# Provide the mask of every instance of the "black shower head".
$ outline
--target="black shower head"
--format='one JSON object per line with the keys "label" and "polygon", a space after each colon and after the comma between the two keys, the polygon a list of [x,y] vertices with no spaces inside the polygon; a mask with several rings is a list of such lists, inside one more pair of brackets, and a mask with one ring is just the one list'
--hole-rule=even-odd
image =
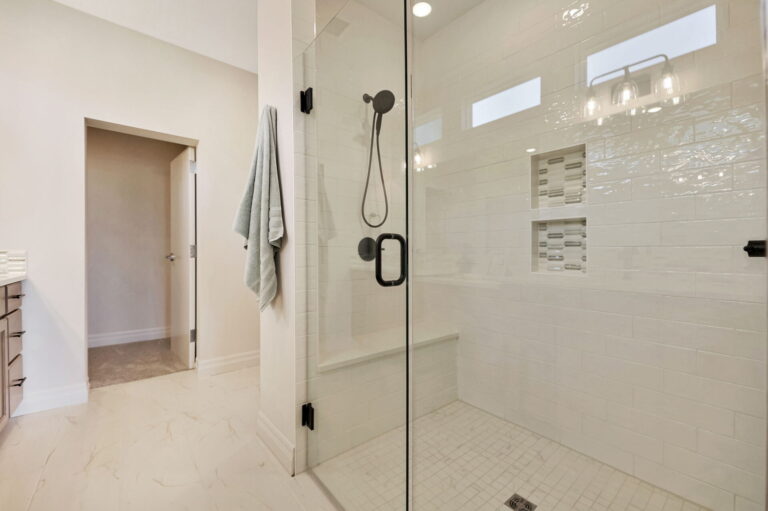
{"label": "black shower head", "polygon": [[395,96],[390,90],[382,90],[373,97],[368,94],[364,94],[363,98],[366,103],[373,103],[373,107],[375,112],[380,114],[384,114],[390,111],[394,107],[395,101]]}

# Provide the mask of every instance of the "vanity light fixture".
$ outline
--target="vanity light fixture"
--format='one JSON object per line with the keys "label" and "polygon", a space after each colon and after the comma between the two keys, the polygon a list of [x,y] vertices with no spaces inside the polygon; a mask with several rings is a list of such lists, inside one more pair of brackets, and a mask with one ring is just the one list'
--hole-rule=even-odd
{"label": "vanity light fixture", "polygon": [[631,77],[631,68],[657,59],[664,59],[664,64],[660,76],[654,84],[653,93],[665,103],[676,105],[680,104],[682,100],[680,81],[667,55],[659,54],[604,73],[594,77],[589,83],[583,110],[585,119],[598,118],[598,125],[602,125],[603,118],[600,116],[601,104],[595,88],[595,82],[618,72],[623,72],[623,79],[612,87],[611,104],[627,108],[627,115],[634,116],[646,112],[655,113],[661,110],[660,105],[647,109],[632,105],[639,96],[639,89],[637,83]]}
{"label": "vanity light fixture", "polygon": [[417,147],[414,152],[414,163],[418,166],[420,166],[423,161],[423,158],[419,148]]}
{"label": "vanity light fixture", "polygon": [[413,14],[417,17],[425,17],[429,15],[432,10],[432,6],[427,2],[418,2],[412,6],[412,10]]}
{"label": "vanity light fixture", "polygon": [[669,60],[666,60],[662,69],[661,75],[655,83],[654,91],[656,95],[665,99],[666,100],[673,99],[679,96],[680,92],[680,84],[679,79],[674,70]]}
{"label": "vanity light fixture", "polygon": [[612,103],[615,105],[627,106],[639,96],[639,89],[637,84],[631,77],[629,67],[623,68],[624,76],[622,80],[618,85],[614,87],[612,94]]}
{"label": "vanity light fixture", "polygon": [[530,153],[534,153],[536,152],[536,148],[529,148],[525,150],[527,151],[525,152]]}
{"label": "vanity light fixture", "polygon": [[597,95],[595,91],[594,86],[591,85],[588,90],[587,97],[584,108],[584,113],[585,117],[590,118],[594,117],[600,112],[601,108]]}
{"label": "vanity light fixture", "polygon": [[413,156],[414,166],[417,173],[423,172],[425,169],[430,167],[424,165],[424,158],[418,145],[416,145]]}

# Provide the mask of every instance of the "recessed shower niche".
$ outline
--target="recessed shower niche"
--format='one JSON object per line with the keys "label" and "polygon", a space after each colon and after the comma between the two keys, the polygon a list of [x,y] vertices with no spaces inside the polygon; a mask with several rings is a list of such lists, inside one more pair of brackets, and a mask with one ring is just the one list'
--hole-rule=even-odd
{"label": "recessed shower niche", "polygon": [[551,272],[586,273],[587,263],[586,240],[586,218],[574,218],[576,219],[550,220],[533,222],[533,245],[534,249],[533,266],[533,271],[547,273]]}
{"label": "recessed shower niche", "polygon": [[579,204],[584,203],[586,196],[586,145],[577,146],[542,154],[531,156],[532,180],[532,208],[541,208]]}

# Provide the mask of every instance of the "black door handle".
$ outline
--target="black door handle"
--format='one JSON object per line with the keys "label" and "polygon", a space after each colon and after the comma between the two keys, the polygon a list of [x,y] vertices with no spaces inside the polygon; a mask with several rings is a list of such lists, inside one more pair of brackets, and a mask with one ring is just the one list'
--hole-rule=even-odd
{"label": "black door handle", "polygon": [[[406,241],[401,235],[394,233],[383,233],[377,238],[376,242],[375,273],[377,282],[384,287],[400,286],[406,279],[407,269],[407,262]],[[385,280],[382,275],[382,260],[383,242],[386,240],[395,240],[399,243],[400,249],[400,276],[395,280]]]}

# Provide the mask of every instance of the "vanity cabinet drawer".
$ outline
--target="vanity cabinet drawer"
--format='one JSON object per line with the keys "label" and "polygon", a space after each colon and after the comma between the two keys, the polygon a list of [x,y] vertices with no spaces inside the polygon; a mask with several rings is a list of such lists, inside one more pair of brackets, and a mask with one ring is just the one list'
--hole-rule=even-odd
{"label": "vanity cabinet drawer", "polygon": [[22,310],[19,309],[7,316],[8,326],[8,333],[9,337],[20,337],[24,332],[22,326]]}
{"label": "vanity cabinet drawer", "polygon": [[[8,379],[8,365],[9,361],[7,357],[7,353],[5,347],[5,340],[7,336],[7,322],[0,320],[0,432],[8,423],[10,418],[9,403],[9,390],[7,385]],[[5,290],[2,286],[0,290],[4,293]],[[4,306],[4,295],[3,293],[2,300]]]}
{"label": "vanity cabinet drawer", "polygon": [[23,388],[25,380],[23,376],[23,356],[18,356],[11,364],[8,369],[9,402],[10,408],[10,415],[14,412],[23,399]]}
{"label": "vanity cabinet drawer", "polygon": [[7,331],[8,333],[8,360],[12,361],[15,357],[21,353],[23,346],[23,336],[24,332],[22,328],[22,310],[17,310],[10,314],[7,319],[8,325]]}
{"label": "vanity cabinet drawer", "polygon": [[21,281],[13,284],[9,284],[6,288],[6,313],[13,311],[20,308],[22,304],[22,300],[23,294]]}

